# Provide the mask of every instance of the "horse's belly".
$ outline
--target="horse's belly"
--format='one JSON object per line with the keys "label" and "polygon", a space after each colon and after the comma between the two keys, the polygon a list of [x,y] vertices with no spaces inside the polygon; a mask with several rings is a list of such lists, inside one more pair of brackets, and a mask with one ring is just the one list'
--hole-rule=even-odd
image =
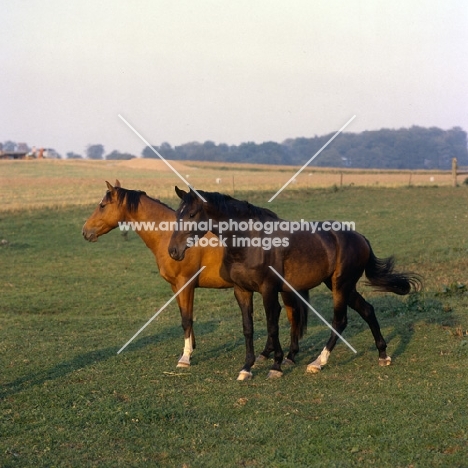
{"label": "horse's belly", "polygon": [[333,274],[333,263],[324,250],[314,253],[301,251],[301,255],[296,254],[289,256],[284,262],[283,266],[284,270],[284,276],[287,282],[291,284],[295,289],[300,290],[311,289],[319,285]]}
{"label": "horse's belly", "polygon": [[[303,274],[302,272],[292,272],[283,276],[289,284],[296,290],[308,290],[316,287],[320,285],[327,277],[321,274],[313,274],[313,272],[307,272]],[[287,286],[284,290],[288,290]]]}

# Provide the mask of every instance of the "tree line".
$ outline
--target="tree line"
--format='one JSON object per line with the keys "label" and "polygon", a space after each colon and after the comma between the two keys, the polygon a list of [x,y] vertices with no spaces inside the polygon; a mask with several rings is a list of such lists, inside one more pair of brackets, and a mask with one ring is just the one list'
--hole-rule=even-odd
{"label": "tree line", "polygon": [[[384,129],[359,133],[342,133],[312,162],[310,166],[391,169],[450,169],[452,158],[457,158],[459,165],[468,166],[467,133],[458,126],[446,131],[436,127],[426,128],[414,126],[406,129]],[[279,143],[270,141],[258,144],[253,142],[248,142],[238,145],[216,144],[210,140],[203,143],[193,142],[173,147],[168,143],[153,146],[165,159],[187,161],[208,161],[242,163],[251,163],[300,166],[304,164],[322,148],[334,134],[309,138],[291,138]],[[106,154],[103,144],[90,144],[84,149],[85,158],[97,160],[118,160],[133,159],[136,155],[116,150]],[[0,147],[5,151],[30,150],[25,143],[18,144],[7,140]],[[146,146],[141,155],[146,158],[158,158],[152,147]],[[71,152],[67,152],[66,159],[82,159],[82,155]]]}
{"label": "tree line", "polygon": [[[388,129],[358,133],[341,133],[311,164],[312,166],[389,169],[450,169],[452,158],[457,158],[460,165],[468,165],[467,133],[458,126],[446,131],[435,127],[427,128],[414,126],[410,128],[394,130]],[[202,143],[194,142],[172,147],[168,142],[154,147],[164,158],[176,160],[190,160],[287,165],[303,165],[324,146],[334,134],[309,138],[290,138],[281,143],[269,142],[258,144],[251,142],[235,145],[219,144],[209,141]],[[148,158],[158,158],[150,146],[142,151],[142,156]]]}

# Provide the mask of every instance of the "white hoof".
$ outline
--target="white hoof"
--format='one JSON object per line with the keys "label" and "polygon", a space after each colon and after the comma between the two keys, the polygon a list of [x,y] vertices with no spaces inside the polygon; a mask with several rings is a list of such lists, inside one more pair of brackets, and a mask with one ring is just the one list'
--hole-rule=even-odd
{"label": "white hoof", "polygon": [[250,372],[243,370],[239,373],[237,380],[239,381],[243,381],[250,380],[253,378],[253,374]]}
{"label": "white hoof", "polygon": [[179,368],[185,368],[190,367],[190,357],[183,355],[179,360],[177,366]]}
{"label": "white hoof", "polygon": [[270,370],[267,376],[268,379],[273,379],[280,378],[283,376],[283,372],[281,371],[274,370]]}
{"label": "white hoof", "polygon": [[320,372],[321,370],[321,365],[314,362],[307,366],[306,371],[308,373],[313,373],[315,374]]}
{"label": "white hoof", "polygon": [[282,365],[289,366],[294,366],[295,364],[295,362],[290,359],[287,358],[283,360]]}
{"label": "white hoof", "polygon": [[387,366],[391,365],[391,361],[392,361],[390,356],[385,357],[387,358],[379,358],[379,366]]}

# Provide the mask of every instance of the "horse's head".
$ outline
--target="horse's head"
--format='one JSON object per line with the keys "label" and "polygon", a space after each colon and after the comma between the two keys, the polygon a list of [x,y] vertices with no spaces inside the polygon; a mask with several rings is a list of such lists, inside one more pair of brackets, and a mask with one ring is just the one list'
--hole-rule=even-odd
{"label": "horse's head", "polygon": [[205,208],[205,204],[196,193],[191,188],[188,193],[175,186],[176,193],[181,200],[180,205],[176,212],[176,217],[178,229],[173,232],[170,240],[168,249],[170,256],[174,259],[179,261],[184,259],[186,249],[194,244],[188,240],[192,240],[197,236],[201,239],[208,231],[208,217]]}
{"label": "horse's head", "polygon": [[82,233],[85,239],[91,242],[96,242],[99,236],[107,233],[118,226],[118,221],[124,221],[124,209],[121,203],[118,203],[117,191],[121,187],[120,183],[117,179],[113,187],[107,180],[106,182],[108,190],[92,214],[85,223],[82,229]]}

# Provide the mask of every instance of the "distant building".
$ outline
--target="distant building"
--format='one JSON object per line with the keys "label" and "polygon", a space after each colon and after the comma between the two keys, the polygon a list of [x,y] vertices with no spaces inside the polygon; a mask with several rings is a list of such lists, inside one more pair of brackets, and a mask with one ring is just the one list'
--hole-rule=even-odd
{"label": "distant building", "polygon": [[25,143],[18,143],[17,146],[16,151],[20,152],[24,152],[28,153],[30,150],[29,146]]}
{"label": "distant building", "polygon": [[61,159],[61,155],[58,152],[51,148],[46,148],[43,153],[43,157],[49,159]]}

